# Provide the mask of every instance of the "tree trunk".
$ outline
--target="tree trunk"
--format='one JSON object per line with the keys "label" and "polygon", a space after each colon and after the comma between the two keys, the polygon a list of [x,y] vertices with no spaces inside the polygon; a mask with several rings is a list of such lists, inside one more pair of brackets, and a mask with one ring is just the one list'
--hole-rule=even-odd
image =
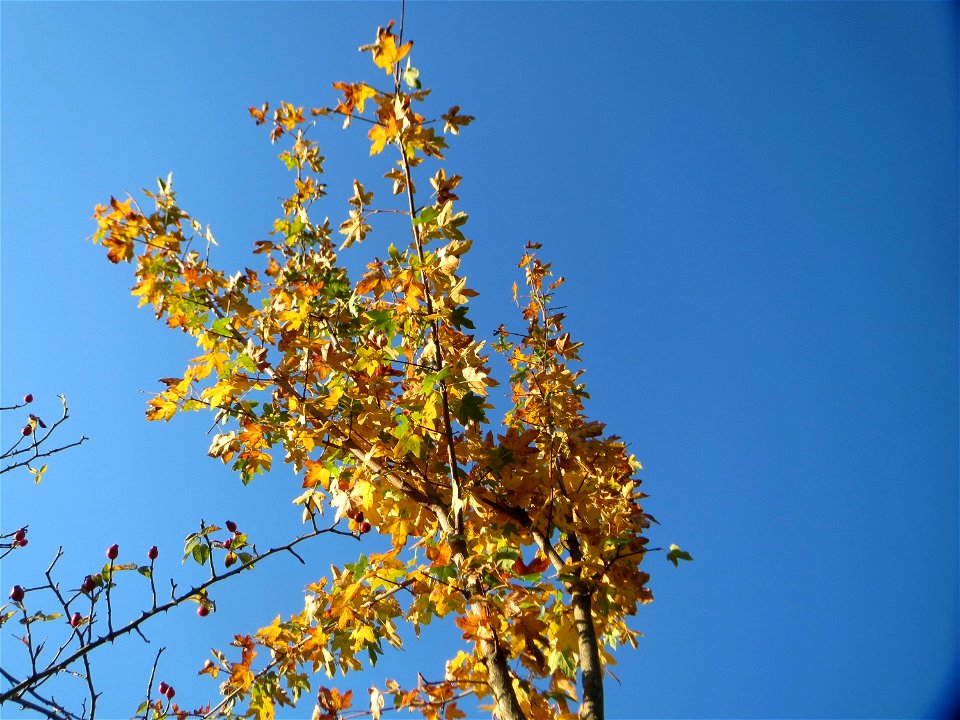
{"label": "tree trunk", "polygon": [[517,698],[512,683],[512,678],[505,654],[499,644],[495,641],[481,640],[481,649],[484,655],[487,668],[488,681],[496,703],[497,713],[501,720],[526,720]]}
{"label": "tree trunk", "polygon": [[592,598],[589,590],[581,582],[573,589],[572,602],[578,638],[583,696],[579,715],[582,720],[604,720],[604,698],[603,677],[596,632],[592,618]]}

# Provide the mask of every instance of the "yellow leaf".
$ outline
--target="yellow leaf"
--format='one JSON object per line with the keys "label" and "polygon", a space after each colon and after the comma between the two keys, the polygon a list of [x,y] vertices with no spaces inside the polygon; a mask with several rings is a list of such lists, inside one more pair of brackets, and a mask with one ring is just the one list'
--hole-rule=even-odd
{"label": "yellow leaf", "polygon": [[475,118],[468,115],[459,115],[460,105],[455,105],[445,114],[441,116],[445,122],[443,130],[444,134],[448,132],[458,136],[459,133],[459,127],[469,125]]}
{"label": "yellow leaf", "polygon": [[398,47],[397,38],[391,31],[395,22],[391,21],[386,28],[378,28],[377,42],[368,48],[372,50],[374,63],[379,67],[383,68],[388,75],[393,71],[393,65],[405,57],[412,47],[413,43],[409,41]]}
{"label": "yellow leaf", "polygon": [[369,644],[373,645],[376,641],[376,637],[372,628],[365,624],[360,624],[354,628],[350,638],[354,640],[353,650],[357,651]]}
{"label": "yellow leaf", "polygon": [[28,471],[34,475],[35,483],[38,484],[40,483],[43,476],[47,469],[47,464],[44,464],[41,468],[37,469],[28,466]]}
{"label": "yellow leaf", "polygon": [[258,720],[274,720],[275,712],[274,703],[270,696],[266,695],[260,695],[259,697],[255,697],[255,701],[251,701],[251,706],[256,705],[257,715]]}
{"label": "yellow leaf", "polygon": [[[391,139],[387,128],[382,125],[378,124],[371,127],[368,133],[368,137],[372,142],[370,152],[371,156],[382,152],[387,142]],[[132,253],[132,243],[131,245],[131,255]],[[114,262],[118,262],[116,259]]]}
{"label": "yellow leaf", "polygon": [[147,402],[150,407],[146,414],[147,420],[161,420],[168,421],[177,413],[177,403],[169,398],[164,392]]}

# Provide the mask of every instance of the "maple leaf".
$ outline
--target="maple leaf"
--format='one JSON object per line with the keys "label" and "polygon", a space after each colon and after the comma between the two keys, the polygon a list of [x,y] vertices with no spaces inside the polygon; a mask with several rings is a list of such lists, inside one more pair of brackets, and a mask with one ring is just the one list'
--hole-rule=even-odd
{"label": "maple leaf", "polygon": [[102,240],[102,245],[108,248],[108,252],[107,257],[111,262],[116,264],[122,261],[131,261],[134,254],[134,244],[132,239],[128,237],[120,237],[112,236]]}
{"label": "maple leaf", "polygon": [[337,82],[333,84],[334,89],[341,90],[344,96],[339,102],[334,111],[346,115],[343,126],[345,128],[349,127],[354,109],[361,114],[364,110],[365,100],[376,96],[377,91],[364,83],[351,84],[350,83]]}
{"label": "maple leaf", "polygon": [[443,132],[458,135],[460,127],[468,125],[476,118],[474,116],[464,115],[459,115],[460,105],[455,105],[449,109],[447,113],[443,114],[441,117],[444,121]]}
{"label": "maple leaf", "polygon": [[353,184],[354,193],[348,202],[358,209],[362,209],[365,206],[369,206],[374,196],[374,191],[365,191],[363,185],[358,181],[354,179]]}
{"label": "maple leaf", "polygon": [[677,567],[679,567],[679,560],[690,561],[694,560],[688,552],[684,551],[678,546],[675,544],[671,544],[667,556],[668,560]]}
{"label": "maple leaf", "polygon": [[177,402],[169,397],[168,392],[163,392],[147,402],[150,408],[146,414],[147,420],[160,420],[169,421],[177,413]]}
{"label": "maple leaf", "polygon": [[259,109],[255,107],[250,107],[249,112],[254,118],[256,121],[256,125],[260,125],[264,123],[266,113],[269,109],[269,104],[264,102]]}
{"label": "maple leaf", "polygon": [[318,688],[317,697],[317,703],[312,716],[313,720],[334,720],[339,717],[341,711],[350,707],[352,703],[352,691],[348,691],[342,694],[336,688],[327,688],[322,686]]}
{"label": "maple leaf", "polygon": [[384,177],[393,181],[393,187],[392,191],[394,195],[398,195],[404,191],[406,187],[406,179],[402,169],[393,169],[384,174]]}
{"label": "maple leaf", "polygon": [[403,59],[409,52],[413,45],[411,40],[400,46],[397,45],[398,37],[392,33],[392,28],[395,23],[391,19],[386,28],[378,28],[377,39],[374,44],[361,47],[361,51],[370,50],[373,54],[373,62],[379,67],[383,68],[388,75],[392,73],[394,64]]}
{"label": "maple leaf", "polygon": [[371,226],[366,223],[366,217],[358,210],[350,210],[350,217],[341,224],[339,231],[342,234],[347,236],[340,248],[341,250],[351,246],[355,242],[362,241],[371,230]]}
{"label": "maple leaf", "polygon": [[515,573],[520,576],[538,575],[544,571],[550,566],[550,562],[546,557],[538,556],[533,559],[528,565],[524,563],[522,557],[518,557],[515,561],[512,567]]}
{"label": "maple leaf", "polygon": [[372,141],[370,152],[371,156],[378,154],[383,150],[387,143],[394,141],[398,134],[399,130],[395,116],[389,115],[381,120],[382,123],[372,126],[368,133],[368,138]]}
{"label": "maple leaf", "polygon": [[471,390],[478,394],[486,394],[486,382],[487,374],[473,367],[468,367],[463,369],[463,377],[467,382]]}
{"label": "maple leaf", "polygon": [[458,200],[459,196],[452,191],[458,186],[462,179],[461,175],[454,175],[447,179],[445,171],[441,168],[430,181],[432,186],[435,188],[437,196],[437,203],[441,205],[445,204],[451,200]]}
{"label": "maple leaf", "polygon": [[281,106],[274,114],[274,120],[277,124],[277,126],[282,128],[287,131],[293,130],[297,124],[304,122],[303,107],[296,108],[291,103],[281,102]]}

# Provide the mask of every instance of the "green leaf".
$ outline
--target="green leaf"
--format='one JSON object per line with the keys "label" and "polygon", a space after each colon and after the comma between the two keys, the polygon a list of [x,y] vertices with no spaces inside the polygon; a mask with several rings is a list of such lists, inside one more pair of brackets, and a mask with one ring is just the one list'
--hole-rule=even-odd
{"label": "green leaf", "polygon": [[145,577],[150,578],[152,575],[151,567],[147,566],[141,566],[137,568],[139,573]]}
{"label": "green leaf", "polygon": [[548,669],[552,672],[559,670],[566,676],[571,677],[574,675],[577,669],[570,652],[562,652],[556,649],[552,649],[547,658]]}
{"label": "green leaf", "polygon": [[199,543],[192,549],[191,555],[196,562],[201,565],[205,565],[209,559],[210,551],[208,547],[205,544]]}
{"label": "green leaf", "polygon": [[230,317],[224,317],[216,320],[212,325],[211,330],[215,334],[227,337],[232,337],[230,330]]}
{"label": "green leaf", "polygon": [[457,573],[457,568],[453,565],[445,565],[441,566],[433,567],[430,570],[435,577],[441,582],[445,583],[456,577]]}
{"label": "green leaf", "polygon": [[680,547],[675,544],[671,544],[666,558],[676,566],[674,567],[679,567],[679,560],[690,561],[694,560],[688,552],[683,551]]}
{"label": "green leaf", "polygon": [[190,533],[185,540],[184,554],[182,563],[185,564],[187,560],[191,556],[194,549],[200,542],[200,536],[196,533]]}
{"label": "green leaf", "polygon": [[344,565],[345,569],[350,571],[355,579],[359,579],[364,573],[370,565],[367,555],[361,554],[355,563]]}
{"label": "green leaf", "polygon": [[367,313],[370,319],[370,325],[375,329],[381,332],[391,338],[396,334],[396,327],[393,318],[394,318],[393,311],[389,309],[383,310],[369,310]]}
{"label": "green leaf", "polygon": [[520,553],[518,549],[511,547],[502,547],[495,552],[492,559],[495,564],[504,569],[510,568],[516,560],[520,557]]}
{"label": "green leaf", "polygon": [[288,151],[279,154],[278,157],[284,164],[288,170],[292,170],[296,164],[296,158]]}
{"label": "green leaf", "polygon": [[413,224],[418,225],[433,221],[439,216],[440,210],[433,206],[429,206],[422,209],[419,215],[413,219]]}
{"label": "green leaf", "polygon": [[252,358],[248,355],[244,353],[239,356],[237,360],[240,367],[247,371],[251,373],[255,373],[257,369],[256,364]]}
{"label": "green leaf", "polygon": [[439,371],[425,376],[422,382],[421,389],[424,394],[432,390],[436,384],[447,378],[451,375],[449,368],[445,367]]}
{"label": "green leaf", "polygon": [[482,422],[486,419],[483,407],[483,397],[479,396],[472,392],[468,392],[461,398],[457,412],[457,418],[460,423],[465,426],[471,421]]}
{"label": "green leaf", "polygon": [[465,327],[469,329],[475,329],[474,323],[466,317],[467,312],[467,308],[464,304],[455,308],[454,309],[451,314],[450,321],[453,326],[458,329]]}
{"label": "green leaf", "polygon": [[302,220],[298,218],[291,224],[286,237],[287,240],[294,239],[303,231],[306,226]]}
{"label": "green leaf", "polygon": [[401,439],[409,432],[409,422],[407,418],[404,414],[399,414],[396,418],[397,425],[391,432],[394,437]]}

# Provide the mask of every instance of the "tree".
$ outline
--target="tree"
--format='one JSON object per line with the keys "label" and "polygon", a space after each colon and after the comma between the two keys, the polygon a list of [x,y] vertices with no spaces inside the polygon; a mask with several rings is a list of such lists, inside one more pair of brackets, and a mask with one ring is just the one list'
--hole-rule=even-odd
{"label": "tree", "polygon": [[[398,623],[419,627],[452,616],[468,645],[448,660],[445,677],[406,688],[393,681],[371,692],[369,713],[377,719],[390,696],[395,708],[417,709],[426,717],[463,717],[457,702],[468,696],[489,700],[498,718],[603,717],[603,677],[613,648],[637,641],[627,619],[652,598],[641,563],[649,549],[644,532],[655,520],[642,510],[638,463],[622,441],[586,415],[578,344],[566,330],[553,298],[563,282],[530,242],[520,260],[525,289],[513,288],[523,323],[517,331],[501,324],[489,355],[469,316],[470,290],[460,269],[472,243],[462,232],[468,216],[456,208],[461,177],[437,166],[451,137],[475,119],[453,106],[436,121],[418,112],[429,98],[410,59],[411,44],[388,23],[364,49],[389,79],[386,91],[369,82],[337,82],[338,104],[308,110],[286,102],[249,109],[257,125],[271,123],[270,141],[289,143],[279,157],[295,177],[269,239],[255,243],[266,269],[227,274],[210,261],[213,235],[178,205],[170,176],[145,193],[155,207],[145,211],[133,197],[97,206],[95,239],[112,263],[135,262],[134,295],[167,324],[194,337],[201,352],[149,402],[148,419],[168,421],[182,411],[210,410],[218,427],[208,453],[231,465],[245,485],[272,468],[277,453],[302,479],[298,502],[309,530],[285,546],[258,553],[239,528],[204,524],[187,538],[184,557],[210,568],[210,580],[158,603],[150,566],[115,565],[116,552],[82,595],[90,597],[90,612],[71,624],[79,637],[79,649],[45,670],[47,678],[158,613],[183,602],[197,601],[200,614],[212,608],[207,588],[325,533],[388,536],[389,550],[359,557],[309,586],[302,612],[236,639],[239,658],[218,651],[203,671],[222,682],[223,700],[216,707],[190,711],[177,707],[167,685],[158,701],[149,694],[137,712],[144,717],[253,715],[270,719],[276,706],[296,703],[305,691],[316,692],[315,718],[336,718],[353,703],[349,693],[317,685],[311,675],[349,673],[377,660],[385,645],[402,646]],[[308,131],[323,116],[366,125],[371,154],[398,153],[384,177],[393,183],[393,204],[373,205],[374,194],[355,179],[348,215],[337,230],[311,213],[324,194],[322,155]],[[150,578],[153,600],[141,619],[114,630],[109,604],[117,570],[137,569]],[[354,282],[343,259],[347,249],[374,234],[374,222],[405,220],[410,240],[388,246]],[[490,393],[496,356],[508,368],[511,405],[496,423]],[[0,696],[20,703],[35,685],[28,677]],[[108,632],[94,637],[95,608],[103,598]],[[675,564],[691,557],[673,545],[666,557]],[[66,616],[74,600],[58,596]],[[48,571],[46,589],[59,593]],[[427,177],[433,192],[417,191]],[[91,686],[91,718],[97,696]]]}

